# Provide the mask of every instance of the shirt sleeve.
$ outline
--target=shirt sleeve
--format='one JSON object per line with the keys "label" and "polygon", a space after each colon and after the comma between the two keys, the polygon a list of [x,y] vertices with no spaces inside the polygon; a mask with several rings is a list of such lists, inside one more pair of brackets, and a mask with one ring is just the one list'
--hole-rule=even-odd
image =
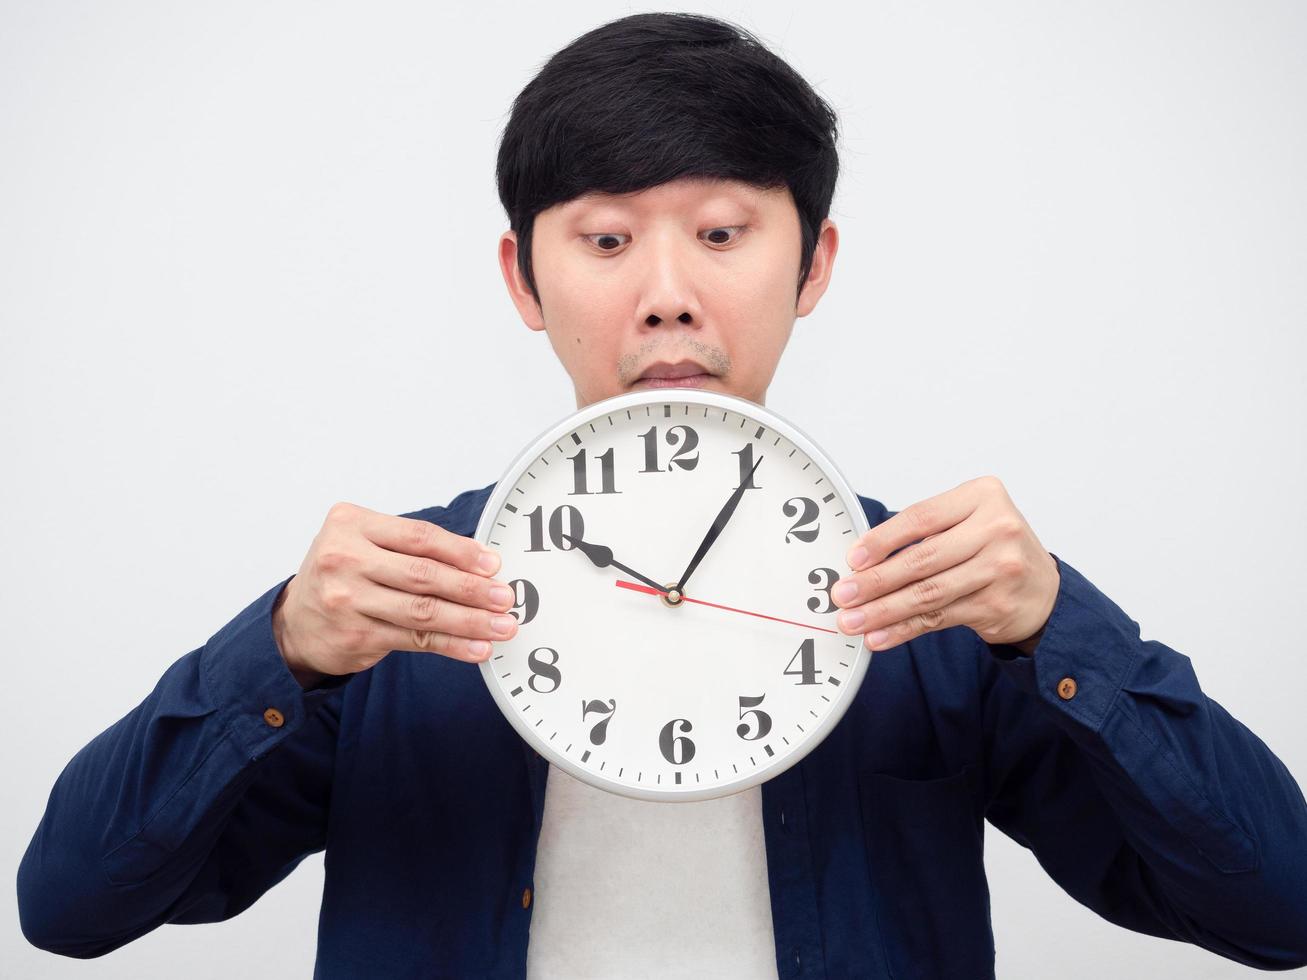
{"label": "shirt sleeve", "polygon": [[305,856],[323,848],[342,690],[354,675],[341,675],[305,691],[280,656],[272,628],[272,609],[292,575],[259,597],[201,646],[176,660],[139,705],[87,744],[67,764],[55,782],[42,817],[19,865],[17,882],[20,923],[26,939],[39,948],[80,959],[101,956],[166,923],[213,922],[234,916],[292,871]]}
{"label": "shirt sleeve", "polygon": [[1011,646],[980,643],[994,670],[985,671],[984,722],[987,819],[1019,843],[1032,850],[1045,870],[1073,897],[1108,920],[1137,931],[1193,943],[1238,962],[1267,970],[1307,966],[1307,802],[1288,769],[1257,736],[1202,691],[1189,658],[1160,642],[1140,639],[1140,626],[1074,568],[1054,554],[1061,577],[1055,605],[1033,655],[1026,657]]}

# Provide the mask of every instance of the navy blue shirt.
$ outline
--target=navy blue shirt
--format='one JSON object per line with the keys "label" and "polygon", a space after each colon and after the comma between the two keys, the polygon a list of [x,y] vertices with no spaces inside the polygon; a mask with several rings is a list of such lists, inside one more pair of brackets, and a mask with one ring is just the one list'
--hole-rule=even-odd
{"label": "navy blue shirt", "polygon": [[[985,820],[1028,848],[1066,892],[1108,920],[1140,932],[1189,942],[1256,968],[1307,965],[1307,803],[1289,771],[1255,735],[1201,690],[1188,658],[1158,641],[1140,639],[1138,624],[1063,559],[1055,556],[1061,576],[1056,602],[1033,657],[987,643],[965,626],[935,631],[874,655],[856,700],[827,738],[799,763],[760,786],[778,971],[782,978],[992,978],[994,953],[982,847]],[[176,660],[140,704],[79,751],[60,774],[17,874],[20,920],[26,939],[45,950],[83,959],[103,955],[166,923],[212,923],[241,913],[313,852],[327,851],[315,978],[524,978],[532,909],[532,880],[548,767],[502,716],[475,665],[436,654],[396,651],[371,668],[303,691],[279,656],[270,613],[288,578],[269,589],[201,646]],[[493,485],[406,515],[472,536]],[[879,501],[859,497],[872,527],[892,516]]]}

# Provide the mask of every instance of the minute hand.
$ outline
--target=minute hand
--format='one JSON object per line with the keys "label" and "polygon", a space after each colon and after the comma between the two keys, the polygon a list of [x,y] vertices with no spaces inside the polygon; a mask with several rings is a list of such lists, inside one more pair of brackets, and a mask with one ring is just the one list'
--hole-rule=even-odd
{"label": "minute hand", "polygon": [[748,486],[754,473],[764,457],[759,456],[752,468],[721,509],[677,584],[678,591],[683,593],[689,578],[716,539],[721,533],[740,502],[744,491]]}

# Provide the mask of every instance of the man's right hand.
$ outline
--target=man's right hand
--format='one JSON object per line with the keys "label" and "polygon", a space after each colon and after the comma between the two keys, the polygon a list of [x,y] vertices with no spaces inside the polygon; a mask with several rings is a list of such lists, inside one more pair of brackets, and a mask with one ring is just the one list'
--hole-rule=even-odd
{"label": "man's right hand", "polygon": [[514,605],[513,590],[491,577],[501,567],[498,554],[470,538],[422,520],[385,514],[343,501],[333,505],[300,568],[284,589],[273,612],[273,631],[282,656],[300,684],[307,688],[329,676],[366,670],[394,650],[432,652],[471,662],[480,662],[490,656],[492,640],[507,640],[515,634],[518,621],[506,612]]}

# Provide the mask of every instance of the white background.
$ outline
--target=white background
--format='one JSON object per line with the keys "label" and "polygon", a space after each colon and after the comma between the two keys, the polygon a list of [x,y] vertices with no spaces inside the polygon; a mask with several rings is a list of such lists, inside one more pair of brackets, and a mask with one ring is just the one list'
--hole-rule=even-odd
{"label": "white background", "polygon": [[[0,638],[7,682],[0,691],[0,866],[10,883],[58,772],[82,745],[141,701],[167,667],[298,565],[330,504],[341,499],[399,514],[492,482],[531,436],[575,407],[570,384],[546,343],[515,317],[494,257],[505,222],[492,181],[496,142],[514,95],[557,48],[603,21],[644,8],[603,4],[84,3],[6,0],[0,7],[0,502]],[[1307,308],[1307,7],[1294,2],[1113,3],[709,4],[690,8],[742,22],[793,64],[841,114],[843,168],[832,214],[842,234],[832,285],[814,315],[799,321],[766,403],[813,436],[861,492],[897,509],[988,472],[1000,477],[1044,544],[1082,572],[1156,638],[1191,657],[1206,691],[1262,737],[1301,780],[1307,775],[1303,625],[1307,420],[1303,330]],[[0,971],[6,977],[310,975],[323,867],[317,854],[240,916],[221,925],[164,927],[105,958],[86,964],[34,950],[20,935],[12,885],[1,894]],[[1209,952],[1111,927],[1062,893],[1027,853],[990,827],[987,852],[1000,977],[1229,978],[1254,974]]]}

